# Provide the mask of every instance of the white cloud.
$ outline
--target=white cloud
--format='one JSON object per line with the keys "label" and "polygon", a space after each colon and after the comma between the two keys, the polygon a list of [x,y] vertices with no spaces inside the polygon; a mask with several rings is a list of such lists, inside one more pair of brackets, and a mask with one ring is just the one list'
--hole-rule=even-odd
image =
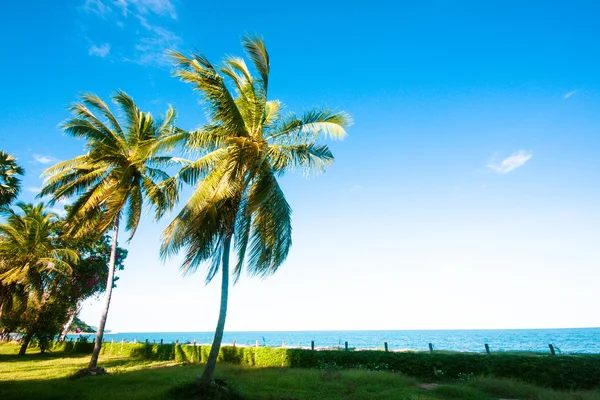
{"label": "white cloud", "polygon": [[182,41],[180,37],[168,29],[150,24],[146,18],[138,16],[140,23],[147,31],[147,35],[141,38],[139,42],[135,47],[136,53],[135,59],[126,59],[126,61],[134,62],[143,65],[163,65],[168,64],[168,60],[165,56],[166,50],[173,48]]}
{"label": "white cloud", "polygon": [[62,217],[66,216],[66,211],[63,209],[65,208],[50,207],[52,208],[47,209],[51,212],[56,214],[60,217]]}
{"label": "white cloud", "polygon": [[33,154],[33,158],[35,162],[43,164],[50,164],[56,161],[57,160],[49,156],[46,156],[38,154]]}
{"label": "white cloud", "polygon": [[578,91],[574,90],[572,91],[571,91],[563,95],[564,100],[565,99],[568,99],[577,93],[577,92]]}
{"label": "white cloud", "polygon": [[109,43],[105,43],[99,46],[93,45],[89,48],[88,53],[91,56],[97,56],[102,58],[106,57],[109,53],[110,51],[110,47],[111,47]]}
{"label": "white cloud", "polygon": [[86,12],[90,12],[96,14],[100,16],[104,16],[111,11],[110,7],[109,7],[101,0],[86,0],[83,6],[83,8]]}
{"label": "white cloud", "polygon": [[[82,8],[89,13],[93,13],[114,24],[122,30],[124,35],[128,36],[133,43],[129,49],[124,49],[117,47],[113,54],[124,54],[121,60],[142,65],[159,66],[168,65],[168,61],[164,54],[167,49],[175,48],[183,42],[181,38],[172,31],[164,27],[164,23],[172,22],[177,19],[177,13],[172,0],[86,0]],[[107,42],[99,46],[91,43],[87,53],[92,56],[107,57],[111,51],[111,46]],[[127,43],[127,39],[119,43]]]}
{"label": "white cloud", "polygon": [[152,13],[163,16],[169,16],[174,19],[177,19],[177,14],[173,3],[169,0],[115,0],[114,4],[121,8],[121,10],[124,16],[128,15],[130,11],[130,7],[135,9],[139,14],[147,14]]}
{"label": "white cloud", "polygon": [[495,172],[501,174],[505,174],[510,172],[522,166],[527,162],[533,157],[533,153],[530,151],[520,150],[515,152],[510,156],[505,158],[499,162],[495,161],[488,162],[488,168]]}
{"label": "white cloud", "polygon": [[30,192],[36,194],[38,194],[41,190],[41,188],[37,187],[28,187],[24,189],[26,190],[24,191]]}

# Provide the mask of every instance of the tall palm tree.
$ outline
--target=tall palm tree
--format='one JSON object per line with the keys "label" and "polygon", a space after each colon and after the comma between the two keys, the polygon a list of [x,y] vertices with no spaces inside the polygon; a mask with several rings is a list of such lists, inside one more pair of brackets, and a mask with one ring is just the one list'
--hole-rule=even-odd
{"label": "tall palm tree", "polygon": [[174,109],[170,107],[162,120],[154,119],[150,113],[140,111],[130,96],[118,90],[112,98],[122,111],[124,121],[120,121],[97,95],[87,94],[81,95],[81,101],[71,106],[70,110],[74,116],[61,125],[65,133],[86,140],[87,153],[59,163],[45,171],[46,183],[39,196],[51,195],[53,200],[77,196],[67,215],[71,233],[75,235],[93,230],[100,236],[112,230],[112,242],[104,305],[92,355],[88,369],[96,369],[113,288],[117,241],[121,218],[125,218],[125,230],[130,232],[129,241],[134,236],[139,223],[144,201],[156,210],[155,218],[160,218],[166,210],[170,208],[177,199],[176,185],[161,185],[170,176],[160,168],[179,160],[163,154],[180,134],[173,126],[176,116]]}
{"label": "tall palm tree", "polygon": [[[36,307],[44,304],[52,292],[51,288],[57,280],[57,274],[71,273],[71,263],[78,261],[78,254],[74,250],[57,247],[56,227],[59,222],[56,214],[49,212],[42,203],[36,205],[21,203],[17,203],[20,213],[8,208],[0,208],[0,214],[5,218],[5,222],[0,225],[0,257],[3,261],[0,273],[0,282],[4,288],[0,306],[8,311],[15,303],[32,304]],[[19,354],[24,354],[34,332],[27,330],[25,334],[22,346]]]}
{"label": "tall palm tree", "polygon": [[24,175],[24,169],[17,165],[15,157],[5,152],[0,150],[0,207],[5,206],[11,203],[16,199],[20,191],[20,179],[16,176],[20,175]]}
{"label": "tall palm tree", "polygon": [[253,77],[243,58],[227,57],[221,68],[217,69],[201,54],[194,54],[189,58],[177,52],[170,54],[177,67],[176,75],[194,87],[200,94],[208,112],[208,123],[187,136],[187,149],[200,151],[200,156],[196,161],[185,166],[173,178],[197,186],[182,210],[164,231],[161,252],[164,258],[183,250],[185,254],[182,270],[186,273],[194,272],[202,262],[210,261],[206,282],[210,282],[220,270],[222,275],[220,312],[211,351],[199,384],[205,386],[211,383],[222,339],[226,317],[230,274],[229,261],[232,240],[237,256],[237,261],[231,273],[236,282],[244,269],[250,275],[267,276],[274,273],[286,258],[291,244],[291,209],[276,179],[287,170],[301,168],[309,173],[322,171],[333,162],[333,156],[328,146],[318,143],[319,138],[343,139],[346,134],[344,129],[351,121],[347,114],[326,109],[315,109],[298,116],[292,113],[282,116],[283,105],[278,100],[268,101],[267,94],[270,67],[268,54],[263,39],[246,36],[241,42],[259,75]]}

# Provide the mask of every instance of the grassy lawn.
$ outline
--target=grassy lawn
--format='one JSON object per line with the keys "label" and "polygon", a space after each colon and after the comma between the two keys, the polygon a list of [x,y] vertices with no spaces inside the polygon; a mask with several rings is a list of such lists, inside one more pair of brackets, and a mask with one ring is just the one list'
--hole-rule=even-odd
{"label": "grassy lawn", "polygon": [[[349,370],[345,371],[331,370],[324,371],[316,370],[280,368],[262,368],[221,364],[217,368],[217,378],[223,379],[249,399],[280,400],[307,399],[460,399],[484,400],[499,399],[600,400],[600,392],[558,392],[521,383],[516,380],[466,377],[461,382],[447,382],[429,390],[418,387],[421,382],[396,373]],[[87,365],[89,354],[58,354],[42,355],[35,349],[30,349],[25,357],[16,356],[17,346],[4,344],[0,348],[0,400],[17,399],[167,399],[170,389],[192,382],[201,369],[200,365],[184,365],[170,362],[145,361],[115,356],[103,356],[98,364],[105,367],[111,375],[68,380],[69,375]]]}

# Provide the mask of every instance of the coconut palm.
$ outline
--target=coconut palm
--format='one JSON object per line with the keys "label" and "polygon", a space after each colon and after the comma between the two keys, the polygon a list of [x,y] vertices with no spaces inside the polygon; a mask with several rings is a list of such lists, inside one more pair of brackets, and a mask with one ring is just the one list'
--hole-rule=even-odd
{"label": "coconut palm", "polygon": [[5,206],[13,202],[17,197],[20,191],[20,179],[16,176],[24,174],[24,169],[17,165],[15,157],[5,152],[0,150],[0,207]]}
{"label": "coconut palm", "polygon": [[208,112],[208,123],[187,137],[187,149],[200,151],[197,161],[184,166],[174,178],[197,187],[181,211],[164,231],[161,252],[164,258],[184,250],[185,256],[181,269],[186,273],[194,272],[200,264],[210,260],[206,282],[210,282],[220,270],[222,276],[220,312],[213,342],[207,363],[199,383],[202,387],[211,383],[221,343],[226,317],[230,274],[229,259],[232,242],[237,255],[237,261],[231,273],[235,282],[244,270],[250,275],[265,277],[274,273],[287,257],[291,242],[291,209],[276,178],[291,169],[301,168],[309,173],[323,171],[334,159],[328,146],[318,143],[320,138],[343,139],[346,134],[344,128],[351,121],[347,114],[326,109],[315,109],[298,116],[292,113],[282,115],[283,105],[277,100],[268,101],[267,94],[270,65],[268,52],[262,39],[245,37],[241,43],[259,75],[253,77],[243,58],[227,57],[221,68],[217,69],[201,54],[193,54],[190,58],[174,51],[171,55],[177,67],[176,75],[194,87],[200,94]]}
{"label": "coconut palm", "polygon": [[[0,208],[0,214],[5,218],[5,222],[0,225],[0,258],[3,262],[0,273],[0,283],[3,289],[1,303],[2,311],[9,311],[17,304],[21,305],[20,309],[21,313],[28,307],[39,308],[48,301],[55,285],[58,280],[58,275],[71,273],[71,264],[78,260],[78,255],[75,251],[57,246],[56,226],[59,222],[56,214],[49,212],[42,203],[36,205],[21,203],[17,203],[20,213],[8,208]],[[19,354],[24,354],[34,332],[28,329],[25,333],[22,347]]]}
{"label": "coconut palm", "polygon": [[45,171],[46,180],[40,196],[51,195],[53,201],[74,196],[78,197],[69,210],[67,217],[71,234],[94,231],[100,236],[112,230],[112,242],[104,305],[93,352],[88,369],[96,369],[112,293],[118,233],[121,219],[125,218],[125,230],[130,231],[129,240],[134,236],[139,223],[144,201],[156,210],[155,218],[160,218],[177,198],[176,186],[160,184],[169,177],[162,168],[178,160],[163,153],[179,135],[173,126],[176,116],[174,109],[170,106],[163,119],[157,120],[149,113],[140,111],[130,96],[119,90],[112,98],[122,111],[124,120],[120,121],[97,95],[83,94],[80,101],[70,107],[73,117],[61,125],[66,134],[86,140],[87,153],[59,163]]}

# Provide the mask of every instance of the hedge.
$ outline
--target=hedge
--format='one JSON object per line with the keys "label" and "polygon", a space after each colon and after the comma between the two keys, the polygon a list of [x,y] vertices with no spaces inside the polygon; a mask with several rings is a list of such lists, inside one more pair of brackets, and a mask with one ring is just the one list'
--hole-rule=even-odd
{"label": "hedge", "polygon": [[[400,372],[406,375],[423,379],[456,379],[465,375],[491,375],[496,377],[515,378],[530,383],[562,390],[593,389],[600,386],[600,355],[556,355],[501,353],[492,354],[462,353],[388,352],[367,350],[357,351],[291,349],[262,347],[239,347],[223,346],[220,351],[218,360],[235,364],[268,367],[315,368],[324,369],[365,369],[375,371],[387,371]],[[210,345],[198,345],[126,343],[103,343],[101,354],[126,356],[134,358],[154,360],[174,360],[178,362],[193,363],[206,361],[210,350]],[[93,343],[65,342],[54,343],[53,351],[78,352],[92,353]]]}

